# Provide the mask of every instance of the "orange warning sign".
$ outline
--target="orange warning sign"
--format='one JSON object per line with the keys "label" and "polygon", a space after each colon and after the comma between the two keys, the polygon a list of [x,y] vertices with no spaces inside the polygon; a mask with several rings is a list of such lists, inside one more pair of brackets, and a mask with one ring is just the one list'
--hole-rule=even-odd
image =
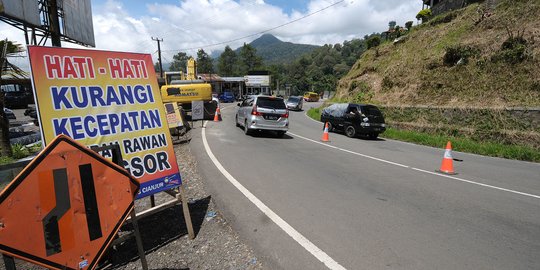
{"label": "orange warning sign", "polygon": [[134,206],[134,198],[138,191],[140,185],[127,171],[66,136],[60,135],[55,139],[20,173],[0,195],[0,252],[53,269],[93,269]]}

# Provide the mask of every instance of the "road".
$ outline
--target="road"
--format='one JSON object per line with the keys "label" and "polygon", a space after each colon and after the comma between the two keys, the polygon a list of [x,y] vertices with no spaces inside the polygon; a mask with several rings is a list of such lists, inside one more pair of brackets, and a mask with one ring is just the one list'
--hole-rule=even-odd
{"label": "road", "polygon": [[304,112],[290,112],[290,131],[282,138],[276,138],[270,134],[247,136],[234,125],[235,104],[222,106],[223,122],[208,122],[205,129],[198,126],[193,130],[192,147],[214,199],[242,238],[246,239],[255,249],[268,269],[540,269],[540,164],[515,161],[454,152],[454,157],[465,160],[454,164],[457,176],[447,176],[434,173],[440,166],[444,150],[384,139],[372,140],[348,138],[342,134],[330,133],[330,143],[321,143],[322,124],[308,118]]}

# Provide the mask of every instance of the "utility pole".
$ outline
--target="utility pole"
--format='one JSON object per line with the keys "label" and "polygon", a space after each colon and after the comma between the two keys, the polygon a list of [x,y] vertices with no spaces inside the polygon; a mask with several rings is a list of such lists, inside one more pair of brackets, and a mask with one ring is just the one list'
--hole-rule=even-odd
{"label": "utility pole", "polygon": [[58,9],[57,0],[50,0],[48,1],[49,21],[50,25],[49,26],[50,28],[52,45],[56,47],[61,47],[61,42],[60,25],[58,15]]}
{"label": "utility pole", "polygon": [[156,38],[152,37],[152,40],[157,42],[158,46],[158,59],[160,70],[160,75],[162,79],[163,77],[163,73],[162,62],[161,55],[160,42],[163,42],[163,39]]}

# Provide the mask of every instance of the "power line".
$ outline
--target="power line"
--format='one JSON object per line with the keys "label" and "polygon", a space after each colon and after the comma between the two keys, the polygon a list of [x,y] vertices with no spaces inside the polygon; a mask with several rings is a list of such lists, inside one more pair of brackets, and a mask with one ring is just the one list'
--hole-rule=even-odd
{"label": "power line", "polygon": [[341,0],[339,1],[334,3],[321,9],[305,15],[299,18],[285,23],[265,30],[256,33],[241,37],[226,41],[210,44],[202,46],[170,50],[163,50],[164,52],[179,51],[188,51],[203,48],[213,47],[215,46],[222,45],[233,42],[241,40],[252,37],[269,32],[271,31],[288,25],[304,19],[311,16],[337,5],[345,1],[346,0]]}

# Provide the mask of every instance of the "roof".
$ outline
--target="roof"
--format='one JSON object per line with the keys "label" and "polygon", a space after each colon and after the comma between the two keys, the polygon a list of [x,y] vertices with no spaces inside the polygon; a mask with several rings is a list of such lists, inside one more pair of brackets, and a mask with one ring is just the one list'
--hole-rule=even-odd
{"label": "roof", "polygon": [[220,82],[224,81],[219,75],[215,74],[198,74],[198,79],[200,79],[206,82]]}
{"label": "roof", "polygon": [[243,77],[222,77],[222,79],[226,82],[244,82],[245,80],[245,78]]}

